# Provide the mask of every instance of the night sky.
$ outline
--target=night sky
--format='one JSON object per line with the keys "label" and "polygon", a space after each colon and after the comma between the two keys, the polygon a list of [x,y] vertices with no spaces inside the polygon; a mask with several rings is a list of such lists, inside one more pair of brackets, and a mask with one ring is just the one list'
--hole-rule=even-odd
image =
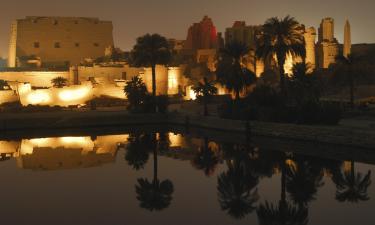
{"label": "night sky", "polygon": [[243,20],[252,25],[261,24],[268,18],[274,16],[282,17],[289,14],[305,25],[318,27],[322,18],[329,16],[335,19],[335,29],[336,37],[341,41],[343,37],[344,21],[349,18],[352,26],[352,37],[353,43],[375,43],[375,0],[358,0],[354,1],[344,0],[317,0],[313,1],[299,0],[187,0],[72,0],[57,1],[37,0],[2,0],[0,10],[0,56],[7,57],[10,22],[15,19],[27,16],[66,16],[89,17],[98,17],[103,20],[111,20],[114,24],[114,35],[116,46],[120,47],[125,50],[129,50],[135,42],[135,38],[146,33],[157,32],[169,38],[185,39],[188,27],[194,22],[200,21],[204,15],[210,16],[213,20],[219,31],[224,31],[226,27],[230,27],[235,20]]}

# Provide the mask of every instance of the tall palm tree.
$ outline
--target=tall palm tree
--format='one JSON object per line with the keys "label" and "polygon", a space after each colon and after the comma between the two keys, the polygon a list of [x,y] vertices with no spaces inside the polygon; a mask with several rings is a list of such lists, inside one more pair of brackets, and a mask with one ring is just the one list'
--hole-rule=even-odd
{"label": "tall palm tree", "polygon": [[[169,180],[160,181],[158,178],[158,165],[157,154],[158,148],[155,147],[153,150],[154,168],[154,173],[152,182],[148,181],[149,180],[144,178],[138,179],[138,184],[136,187],[137,198],[140,202],[140,207],[144,208],[151,211],[155,210],[158,211],[168,208],[172,200],[172,195],[174,191],[173,183]],[[156,135],[153,135],[155,139],[156,139]]]}
{"label": "tall palm tree", "polygon": [[131,52],[131,56],[132,62],[135,66],[151,67],[152,71],[152,94],[154,101],[154,105],[156,102],[156,65],[167,65],[170,61],[172,56],[169,44],[166,38],[158,34],[147,34],[143,36],[138,38],[136,44]]}
{"label": "tall palm tree", "polygon": [[349,98],[351,108],[354,108],[354,96],[355,86],[356,80],[361,77],[361,73],[359,64],[361,60],[362,60],[360,56],[352,54],[349,54],[347,57],[343,56],[338,56],[336,59],[338,63],[338,68],[333,77],[333,81],[334,83],[343,85],[349,87]]}
{"label": "tall palm tree", "polygon": [[192,163],[194,167],[200,170],[203,170],[206,176],[211,176],[214,172],[219,162],[219,160],[215,153],[209,146],[209,143],[208,138],[204,138],[204,145],[200,147],[200,148],[193,160]]}
{"label": "tall palm tree", "polygon": [[370,199],[367,192],[368,187],[371,185],[371,173],[370,169],[364,177],[361,173],[355,173],[355,162],[351,161],[350,167],[350,171],[344,171],[344,173],[338,173],[333,175],[332,179],[335,184],[337,189],[336,192],[336,199],[341,202],[345,202],[346,201],[351,202],[366,201]]}
{"label": "tall palm tree", "polygon": [[244,90],[248,86],[254,83],[256,79],[256,75],[252,72],[242,65],[242,58],[248,54],[250,50],[247,45],[240,42],[233,41],[226,44],[224,48],[220,50],[220,55],[216,72],[217,76],[217,80],[226,87],[230,91],[235,91],[236,100],[240,99],[240,92]]}
{"label": "tall palm tree", "polygon": [[228,163],[228,170],[220,175],[219,174],[218,181],[218,187],[217,185],[220,207],[225,211],[231,216],[237,219],[241,219],[247,215],[253,212],[256,208],[255,204],[259,198],[258,191],[256,187],[259,182],[259,178],[253,175],[246,170],[241,159],[235,159],[230,163]]}
{"label": "tall palm tree", "polygon": [[282,93],[286,94],[285,79],[285,73],[284,66],[287,56],[290,55],[294,58],[297,57],[302,57],[304,60],[306,53],[305,47],[304,32],[305,32],[304,27],[295,20],[295,18],[288,16],[282,19],[275,17],[268,19],[262,27],[257,38],[257,47],[256,54],[259,59],[266,60],[272,58],[276,55],[280,78],[280,86]]}
{"label": "tall palm tree", "polygon": [[207,78],[205,77],[204,76],[203,82],[198,82],[198,84],[197,85],[193,87],[193,90],[196,95],[198,99],[198,100],[202,102],[204,107],[204,116],[208,116],[208,104],[210,100],[213,95],[217,94],[217,88],[215,87],[213,82],[209,82]]}

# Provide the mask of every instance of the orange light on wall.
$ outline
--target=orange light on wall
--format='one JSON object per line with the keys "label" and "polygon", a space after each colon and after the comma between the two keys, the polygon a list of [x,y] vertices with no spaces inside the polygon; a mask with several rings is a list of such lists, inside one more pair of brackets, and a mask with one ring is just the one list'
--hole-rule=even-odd
{"label": "orange light on wall", "polygon": [[27,99],[29,103],[30,104],[34,105],[43,104],[47,104],[51,101],[51,97],[48,93],[44,92],[42,90],[40,91],[33,92],[29,94],[28,93]]}
{"label": "orange light on wall", "polygon": [[75,90],[65,90],[59,93],[59,95],[58,95],[60,100],[68,102],[69,101],[79,100],[83,98],[87,97],[88,93],[89,95],[90,89],[87,87],[83,87]]}

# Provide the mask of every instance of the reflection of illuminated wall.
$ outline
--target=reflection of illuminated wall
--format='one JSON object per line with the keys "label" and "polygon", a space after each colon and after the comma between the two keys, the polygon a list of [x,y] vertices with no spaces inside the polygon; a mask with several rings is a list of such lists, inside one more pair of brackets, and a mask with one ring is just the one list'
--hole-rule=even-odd
{"label": "reflection of illuminated wall", "polygon": [[20,143],[15,141],[0,141],[0,154],[5,154],[14,155],[18,150],[20,146]]}
{"label": "reflection of illuminated wall", "polygon": [[[118,143],[126,141],[129,135],[112,135],[110,136],[88,137],[68,137],[44,138],[25,140],[18,144],[18,147],[20,144],[19,152],[17,155],[17,164],[20,168],[38,170],[51,170],[64,169],[81,168],[97,166],[106,163],[110,163],[114,161],[116,156]],[[7,151],[10,151],[16,147],[17,143],[7,142],[0,142],[0,147],[6,147]]]}

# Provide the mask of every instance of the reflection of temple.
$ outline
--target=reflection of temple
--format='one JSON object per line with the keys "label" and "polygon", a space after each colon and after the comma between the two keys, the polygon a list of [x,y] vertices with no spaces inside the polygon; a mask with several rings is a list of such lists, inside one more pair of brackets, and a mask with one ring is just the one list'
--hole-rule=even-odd
{"label": "reflection of temple", "polygon": [[114,163],[116,155],[118,143],[122,142],[127,139],[127,135],[112,135],[114,136],[90,137],[69,137],[47,138],[24,140],[20,142],[0,142],[2,148],[0,152],[2,154],[6,154],[9,156],[15,157],[19,168],[37,170],[49,170],[68,169],[94,167],[109,163]]}

